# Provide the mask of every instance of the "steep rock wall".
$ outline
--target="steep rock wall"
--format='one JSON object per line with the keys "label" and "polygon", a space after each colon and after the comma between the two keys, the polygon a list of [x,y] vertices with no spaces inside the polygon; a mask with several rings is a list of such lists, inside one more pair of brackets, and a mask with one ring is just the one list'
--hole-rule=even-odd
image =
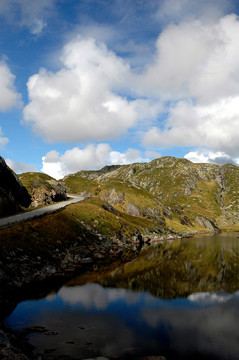
{"label": "steep rock wall", "polygon": [[31,199],[25,187],[21,183],[18,177],[6,164],[5,160],[0,156],[0,217],[5,216],[16,213],[18,211],[23,207],[27,207],[31,204]]}

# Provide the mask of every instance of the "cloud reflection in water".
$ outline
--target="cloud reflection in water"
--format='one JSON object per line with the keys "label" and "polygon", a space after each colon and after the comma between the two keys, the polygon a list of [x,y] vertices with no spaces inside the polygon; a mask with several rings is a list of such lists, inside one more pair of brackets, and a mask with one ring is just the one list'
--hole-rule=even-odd
{"label": "cloud reflection in water", "polygon": [[74,305],[77,304],[81,305],[85,309],[95,308],[99,310],[106,309],[110,303],[121,300],[128,304],[133,304],[138,302],[140,295],[136,293],[130,292],[124,289],[108,288],[103,288],[100,284],[90,283],[83,286],[67,287],[62,287],[58,294],[64,302]]}
{"label": "cloud reflection in water", "polygon": [[[169,360],[177,358],[187,360],[193,358],[198,359],[210,357],[220,360],[224,359],[239,360],[239,333],[238,329],[239,307],[239,292],[232,294],[223,292],[213,293],[194,293],[185,298],[166,300],[154,297],[148,293],[142,292],[137,293],[130,290],[113,288],[106,288],[98,284],[91,283],[82,286],[64,287],[55,295],[50,295],[44,299],[33,301],[28,301],[20,303],[8,320],[8,324],[14,325],[21,318],[23,328],[32,325],[39,325],[44,326],[50,331],[58,331],[58,336],[46,336],[42,334],[35,333],[30,336],[30,341],[40,353],[44,353],[45,349],[56,348],[56,354],[77,357],[80,353],[83,358],[95,356],[117,356],[129,353],[135,355],[139,354],[164,355]],[[67,344],[70,340],[75,346]],[[26,309],[28,315],[26,319]]]}

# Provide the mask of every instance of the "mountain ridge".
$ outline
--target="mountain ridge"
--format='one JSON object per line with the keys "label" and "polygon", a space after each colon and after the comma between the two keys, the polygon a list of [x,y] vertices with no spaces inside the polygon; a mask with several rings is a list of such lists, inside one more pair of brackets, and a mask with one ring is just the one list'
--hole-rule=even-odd
{"label": "mountain ridge", "polygon": [[[89,171],[81,171],[74,174],[68,175],[61,180],[64,186],[70,190],[75,192],[88,191],[90,195],[96,196],[116,207],[116,209],[137,216],[142,216],[148,212],[155,213],[157,205],[160,214],[167,218],[173,217],[173,213],[181,212],[184,219],[188,224],[193,221],[201,223],[200,217],[204,217],[211,222],[215,223],[216,227],[231,225],[239,222],[239,168],[229,163],[224,165],[220,165],[208,163],[193,163],[189,160],[166,156],[155,159],[148,163],[137,163],[118,166],[114,168],[105,169],[103,173],[101,170]],[[144,193],[140,203],[137,199],[136,191]],[[148,203],[147,199],[151,198],[151,205],[148,210],[144,203]],[[135,211],[126,211],[133,207]],[[134,200],[132,194],[135,191],[135,198]]]}
{"label": "mountain ridge", "polygon": [[166,156],[144,163],[139,162],[131,164],[106,166],[99,170],[80,171],[66,176],[59,182],[44,173],[24,173],[19,175],[18,182],[22,181],[30,196],[32,206],[38,206],[54,201],[65,200],[66,192],[79,194],[92,199],[75,207],[76,217],[85,221],[90,226],[94,223],[95,228],[108,234],[112,233],[120,237],[124,236],[131,238],[134,234],[141,233],[148,238],[151,233],[160,234],[170,232],[180,234],[207,231],[217,231],[222,228],[239,224],[239,168],[231,164],[220,165],[208,163],[193,163],[189,160]]}

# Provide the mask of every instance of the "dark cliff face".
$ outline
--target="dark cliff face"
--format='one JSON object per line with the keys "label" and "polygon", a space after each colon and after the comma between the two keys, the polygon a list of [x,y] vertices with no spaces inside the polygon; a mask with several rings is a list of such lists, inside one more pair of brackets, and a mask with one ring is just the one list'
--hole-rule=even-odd
{"label": "dark cliff face", "polygon": [[27,207],[30,205],[31,201],[30,197],[25,187],[21,183],[19,179],[15,173],[7,166],[5,160],[0,156],[0,216],[5,216],[13,214],[19,210],[23,207]]}

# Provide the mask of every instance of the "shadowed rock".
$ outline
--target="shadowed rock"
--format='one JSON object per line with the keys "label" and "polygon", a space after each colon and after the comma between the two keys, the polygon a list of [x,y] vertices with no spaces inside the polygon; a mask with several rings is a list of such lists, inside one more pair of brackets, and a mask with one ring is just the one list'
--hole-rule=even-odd
{"label": "shadowed rock", "polygon": [[23,207],[27,207],[30,205],[31,201],[30,197],[25,187],[21,183],[18,177],[6,164],[5,160],[0,156],[0,217],[16,213],[18,211]]}
{"label": "shadowed rock", "polygon": [[116,215],[119,216],[120,214],[121,213],[110,204],[106,202],[106,203],[103,204],[102,207],[104,210],[111,212]]}

